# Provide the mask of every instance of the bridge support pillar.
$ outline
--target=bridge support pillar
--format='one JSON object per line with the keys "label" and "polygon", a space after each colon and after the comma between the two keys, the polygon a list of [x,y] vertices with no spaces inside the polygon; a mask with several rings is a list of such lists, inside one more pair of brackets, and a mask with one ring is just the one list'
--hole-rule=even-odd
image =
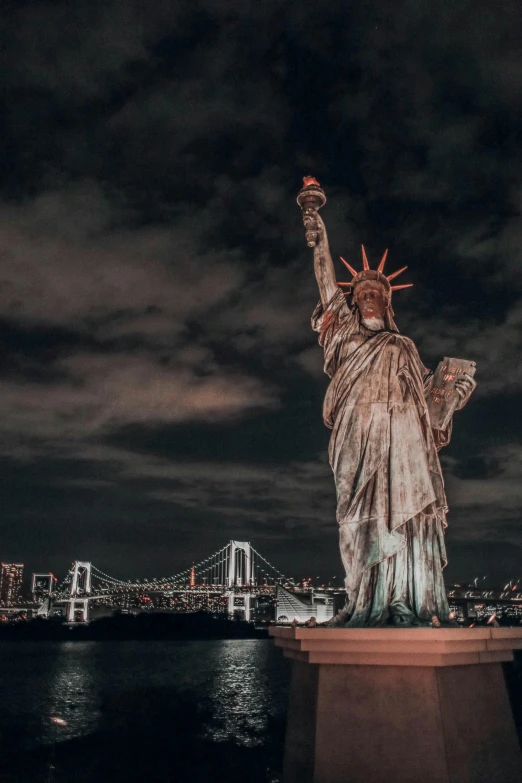
{"label": "bridge support pillar", "polygon": [[229,591],[227,594],[228,602],[228,612],[229,616],[233,616],[234,612],[235,604],[234,598],[235,600],[235,595],[233,591]]}
{"label": "bridge support pillar", "polygon": [[456,783],[518,783],[522,778],[522,758],[503,674],[502,663],[513,659],[512,649],[522,647],[522,629],[505,628],[447,629],[367,629],[309,628],[275,627],[269,631],[286,656],[294,660],[287,726],[283,775],[284,783]]}
{"label": "bridge support pillar", "polygon": [[252,598],[250,593],[237,593],[233,591],[229,591],[226,593],[228,600],[228,613],[230,617],[234,616],[236,611],[241,610],[241,606],[236,606],[235,601],[236,597],[242,599],[243,605],[244,617],[247,622],[252,620]]}
{"label": "bridge support pillar", "polygon": [[76,613],[79,609],[81,612],[81,618],[78,622],[88,622],[89,616],[89,603],[88,599],[74,598],[66,602],[66,616],[67,622],[72,623],[76,622]]}

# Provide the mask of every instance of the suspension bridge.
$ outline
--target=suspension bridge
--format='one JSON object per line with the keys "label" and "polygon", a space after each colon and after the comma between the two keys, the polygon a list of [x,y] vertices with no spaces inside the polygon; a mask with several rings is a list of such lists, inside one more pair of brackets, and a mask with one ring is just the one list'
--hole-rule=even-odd
{"label": "suspension bridge", "polygon": [[253,602],[256,597],[275,593],[277,585],[294,587],[294,582],[273,565],[248,542],[231,540],[224,547],[182,571],[167,577],[125,581],[105,573],[89,561],[75,561],[64,578],[42,604],[39,611],[40,616],[49,614],[51,608],[61,604],[65,607],[65,614],[68,622],[88,622],[92,603],[110,603],[121,606],[129,605],[129,596],[143,595],[143,604],[149,603],[154,606],[154,596],[171,602],[164,605],[194,608],[211,605],[227,611],[229,615],[240,614],[247,620],[252,619]]}

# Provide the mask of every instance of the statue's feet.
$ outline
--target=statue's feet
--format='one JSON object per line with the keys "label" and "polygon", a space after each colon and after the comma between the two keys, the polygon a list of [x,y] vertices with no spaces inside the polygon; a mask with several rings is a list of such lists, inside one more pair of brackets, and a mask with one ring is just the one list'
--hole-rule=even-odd
{"label": "statue's feet", "polygon": [[345,627],[347,620],[349,616],[348,611],[342,610],[333,617],[326,623],[326,627]]}
{"label": "statue's feet", "polygon": [[392,622],[395,627],[410,628],[415,627],[419,627],[423,624],[413,615],[394,615],[392,618]]}

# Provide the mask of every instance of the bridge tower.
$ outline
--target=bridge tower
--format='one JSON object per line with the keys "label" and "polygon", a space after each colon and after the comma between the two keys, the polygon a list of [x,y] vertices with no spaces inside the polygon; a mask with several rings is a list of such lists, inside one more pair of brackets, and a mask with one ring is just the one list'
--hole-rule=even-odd
{"label": "bridge tower", "polygon": [[[228,613],[230,617],[239,609],[243,609],[245,620],[250,621],[252,617],[252,597],[250,591],[237,589],[238,587],[249,588],[253,586],[255,582],[254,565],[251,544],[247,542],[231,540],[228,546],[228,570],[226,582],[228,589],[226,593],[228,600]],[[236,604],[241,601],[241,607]]]}
{"label": "bridge tower", "polygon": [[227,584],[229,588],[235,585],[246,586],[250,586],[254,584],[254,570],[251,545],[249,542],[244,542],[231,540],[229,544],[229,555]]}
{"label": "bridge tower", "polygon": [[92,590],[91,579],[91,562],[74,561],[73,570],[69,591],[71,596],[76,596],[79,594],[90,594]]}
{"label": "bridge tower", "polygon": [[73,565],[73,571],[69,590],[70,598],[66,604],[66,616],[68,622],[76,622],[76,611],[81,611],[81,622],[87,622],[89,611],[89,601],[87,596],[92,592],[91,573],[91,562],[75,561]]}

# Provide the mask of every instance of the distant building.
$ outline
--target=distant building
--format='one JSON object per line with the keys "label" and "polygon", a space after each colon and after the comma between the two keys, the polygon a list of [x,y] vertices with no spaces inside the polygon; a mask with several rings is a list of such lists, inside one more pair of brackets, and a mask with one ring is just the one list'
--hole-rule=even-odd
{"label": "distant building", "polygon": [[0,605],[9,606],[18,603],[21,599],[24,565],[19,563],[2,563],[0,573]]}
{"label": "distant building", "polygon": [[334,613],[334,609],[333,598],[326,593],[315,592],[309,596],[298,596],[279,585],[278,584],[277,589],[276,612],[276,622],[279,624],[289,624],[295,621],[302,623],[309,621],[313,616],[318,623],[326,622],[331,619]]}
{"label": "distant building", "polygon": [[52,573],[42,574],[32,573],[31,590],[33,601],[37,602],[41,602],[51,596],[54,584],[57,580]]}

